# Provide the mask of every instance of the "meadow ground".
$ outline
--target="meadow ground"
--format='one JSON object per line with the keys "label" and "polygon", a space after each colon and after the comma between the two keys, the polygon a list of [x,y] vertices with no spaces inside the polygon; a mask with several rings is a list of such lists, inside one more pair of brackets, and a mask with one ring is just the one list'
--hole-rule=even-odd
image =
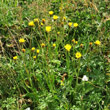
{"label": "meadow ground", "polygon": [[110,45],[110,0],[14,0],[0,0],[0,110],[66,110],[110,110]]}

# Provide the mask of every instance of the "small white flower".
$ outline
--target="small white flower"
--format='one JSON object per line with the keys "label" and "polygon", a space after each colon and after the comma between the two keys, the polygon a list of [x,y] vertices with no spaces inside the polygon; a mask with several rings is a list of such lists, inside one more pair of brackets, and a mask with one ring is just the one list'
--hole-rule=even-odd
{"label": "small white flower", "polygon": [[28,108],[24,109],[27,110],[31,110],[29,106]]}
{"label": "small white flower", "polygon": [[102,99],[102,105],[104,105],[104,101]]}
{"label": "small white flower", "polygon": [[85,74],[82,79],[82,81],[88,81],[88,78]]}
{"label": "small white flower", "polygon": [[54,22],[53,18],[52,21],[53,22]]}

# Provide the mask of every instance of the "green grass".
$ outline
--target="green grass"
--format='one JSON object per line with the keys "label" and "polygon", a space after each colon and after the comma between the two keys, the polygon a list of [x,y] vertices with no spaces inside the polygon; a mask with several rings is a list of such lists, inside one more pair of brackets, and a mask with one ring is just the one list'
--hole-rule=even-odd
{"label": "green grass", "polygon": [[[67,0],[56,0],[52,1],[48,0],[33,0],[19,1],[17,0],[14,2],[7,0],[0,2],[0,43],[0,110],[23,110],[29,107],[32,110],[109,110],[110,106],[110,63],[110,51],[109,47],[110,37],[110,18],[109,14],[110,8],[110,2],[106,0],[105,1],[97,0],[88,1],[86,0],[73,1]],[[46,32],[46,27],[51,25],[51,30],[48,32]],[[53,21],[53,15],[57,15],[58,19]],[[30,21],[34,21],[34,26],[29,26]],[[49,11],[53,11],[54,13],[51,17],[49,14]],[[76,52],[80,52],[81,56],[77,57]],[[70,49],[65,47],[68,43],[70,45]],[[39,18],[39,22],[35,22],[35,18]],[[69,27],[68,23],[73,22],[72,26]],[[74,25],[75,22],[79,25],[76,28]],[[20,39],[26,40],[21,44]],[[86,81],[83,81],[85,74],[86,76]],[[40,44],[44,43],[46,45],[44,47]],[[45,19],[45,22],[43,23],[42,19]],[[100,41],[98,45],[96,41]],[[32,50],[33,46],[36,48]],[[39,51],[37,54],[37,49]],[[63,18],[66,17],[66,20]]]}

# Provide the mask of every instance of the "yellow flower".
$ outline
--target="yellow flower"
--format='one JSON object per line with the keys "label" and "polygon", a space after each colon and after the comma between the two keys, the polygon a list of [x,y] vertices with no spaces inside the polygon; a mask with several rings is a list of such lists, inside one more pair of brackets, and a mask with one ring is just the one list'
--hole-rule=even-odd
{"label": "yellow flower", "polygon": [[73,25],[74,27],[78,27],[78,23],[74,23]]}
{"label": "yellow flower", "polygon": [[89,44],[91,47],[93,43],[91,42]]}
{"label": "yellow flower", "polygon": [[46,26],[46,32],[50,32],[51,30],[51,26]]}
{"label": "yellow flower", "polygon": [[61,84],[59,85],[64,86],[64,84],[62,80],[61,79]]}
{"label": "yellow flower", "polygon": [[70,28],[72,26],[72,22],[69,22],[68,25]]}
{"label": "yellow flower", "polygon": [[36,51],[38,55],[40,51],[40,50],[38,48]]}
{"label": "yellow flower", "polygon": [[53,45],[54,49],[56,46],[55,42]]}
{"label": "yellow flower", "polygon": [[35,51],[35,47],[32,47],[31,50],[34,51]]}
{"label": "yellow flower", "polygon": [[55,14],[53,17],[54,20],[57,20],[58,18],[57,14],[56,16]]}
{"label": "yellow flower", "polygon": [[19,57],[15,56],[14,55],[13,60],[17,60],[18,58]]}
{"label": "yellow flower", "polygon": [[24,43],[26,41],[22,38],[20,38],[19,43]]}
{"label": "yellow flower", "polygon": [[63,6],[59,7],[59,8],[61,12],[63,10]]}
{"label": "yellow flower", "polygon": [[49,11],[49,15],[52,16],[54,12],[53,11]]}
{"label": "yellow flower", "polygon": [[45,44],[43,43],[42,42],[41,47],[45,47]]}
{"label": "yellow flower", "polygon": [[63,17],[63,20],[66,21],[66,17]]}
{"label": "yellow flower", "polygon": [[75,43],[75,39],[72,39],[72,42]]}
{"label": "yellow flower", "polygon": [[61,34],[59,33],[61,32],[57,32],[57,35]]}
{"label": "yellow flower", "polygon": [[70,51],[71,47],[71,45],[69,44],[67,44],[63,47],[68,51]]}
{"label": "yellow flower", "polygon": [[97,45],[100,45],[102,43],[98,40],[97,39],[94,43]]}
{"label": "yellow flower", "polygon": [[42,19],[42,21],[44,24],[46,20],[44,19]]}
{"label": "yellow flower", "polygon": [[36,56],[33,56],[33,59],[36,59]]}
{"label": "yellow flower", "polygon": [[78,41],[75,41],[75,44],[78,44]]}
{"label": "yellow flower", "polygon": [[36,25],[33,23],[35,22],[31,21],[27,24],[32,27]]}
{"label": "yellow flower", "polygon": [[77,52],[75,55],[77,59],[80,58],[82,57],[80,56],[82,56],[80,52]]}
{"label": "yellow flower", "polygon": [[22,52],[24,53],[26,51],[23,47]]}
{"label": "yellow flower", "polygon": [[34,21],[35,22],[39,23],[39,19],[37,18],[35,18]]}
{"label": "yellow flower", "polygon": [[106,73],[107,76],[110,76],[110,73]]}
{"label": "yellow flower", "polygon": [[83,47],[83,44],[80,44],[80,47]]}
{"label": "yellow flower", "polygon": [[45,24],[41,23],[41,27],[42,26]]}

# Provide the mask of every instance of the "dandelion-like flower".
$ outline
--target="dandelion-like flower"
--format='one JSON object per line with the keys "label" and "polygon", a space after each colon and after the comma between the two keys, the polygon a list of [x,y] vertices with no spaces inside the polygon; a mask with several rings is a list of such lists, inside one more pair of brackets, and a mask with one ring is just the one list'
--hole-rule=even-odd
{"label": "dandelion-like flower", "polygon": [[75,43],[75,39],[72,39],[72,42]]}
{"label": "dandelion-like flower", "polygon": [[97,45],[100,45],[102,43],[98,40],[97,39],[94,43]]}
{"label": "dandelion-like flower", "polygon": [[107,76],[110,76],[110,73],[106,73]]}
{"label": "dandelion-like flower", "polygon": [[24,43],[26,41],[22,38],[20,38],[19,43]]}
{"label": "dandelion-like flower", "polygon": [[46,26],[46,32],[50,32],[51,30],[51,26]]}
{"label": "dandelion-like flower", "polygon": [[14,55],[13,60],[17,60],[18,58],[19,57],[15,56]]}
{"label": "dandelion-like flower", "polygon": [[37,48],[36,53],[39,54],[40,50],[38,49]]}
{"label": "dandelion-like flower", "polygon": [[54,12],[53,11],[49,11],[49,15],[52,16]]}
{"label": "dandelion-like flower", "polygon": [[61,32],[57,32],[57,35],[61,34],[59,33]]}
{"label": "dandelion-like flower", "polygon": [[78,44],[78,41],[75,41],[75,44]]}
{"label": "dandelion-like flower", "polygon": [[63,20],[66,21],[66,17],[63,17]]}
{"label": "dandelion-like flower", "polygon": [[74,27],[78,27],[78,23],[74,23],[73,25]]}
{"label": "dandelion-like flower", "polygon": [[75,55],[77,59],[81,58],[81,56],[82,56],[80,52],[77,52]]}
{"label": "dandelion-like flower", "polygon": [[61,79],[61,84],[59,85],[64,86],[64,84],[62,80]]}
{"label": "dandelion-like flower", "polygon": [[56,46],[55,42],[53,45],[54,49]]}
{"label": "dandelion-like flower", "polygon": [[70,51],[70,50],[72,46],[69,44],[67,44],[63,47],[68,51]]}
{"label": "dandelion-like flower", "polygon": [[44,25],[41,21],[41,26],[43,26]]}
{"label": "dandelion-like flower", "polygon": [[42,23],[45,23],[46,20],[44,19],[42,19]]}
{"label": "dandelion-like flower", "polygon": [[23,47],[22,52],[24,53],[26,51]]}
{"label": "dandelion-like flower", "polygon": [[93,43],[91,42],[89,44],[91,47]]}
{"label": "dandelion-like flower", "polygon": [[72,22],[69,22],[68,25],[70,27],[72,27]]}
{"label": "dandelion-like flower", "polygon": [[33,59],[36,59],[36,56],[33,56]]}
{"label": "dandelion-like flower", "polygon": [[85,74],[82,79],[82,81],[88,81],[88,78]]}
{"label": "dandelion-like flower", "polygon": [[35,51],[35,47],[32,47],[31,50],[34,51]]}
{"label": "dandelion-like flower", "polygon": [[46,46],[45,45],[43,42],[41,45],[42,48]]}
{"label": "dandelion-like flower", "polygon": [[58,8],[60,9],[58,10],[63,11],[63,6],[62,6]]}
{"label": "dandelion-like flower", "polygon": [[80,47],[83,47],[83,44],[80,44]]}
{"label": "dandelion-like flower", "polygon": [[31,27],[34,27],[35,25],[33,21],[31,21],[27,24]]}
{"label": "dandelion-like flower", "polygon": [[36,22],[39,23],[39,19],[37,18],[34,19],[35,24]]}
{"label": "dandelion-like flower", "polygon": [[57,14],[56,16],[55,14],[53,17],[54,20],[57,20],[58,18]]}

